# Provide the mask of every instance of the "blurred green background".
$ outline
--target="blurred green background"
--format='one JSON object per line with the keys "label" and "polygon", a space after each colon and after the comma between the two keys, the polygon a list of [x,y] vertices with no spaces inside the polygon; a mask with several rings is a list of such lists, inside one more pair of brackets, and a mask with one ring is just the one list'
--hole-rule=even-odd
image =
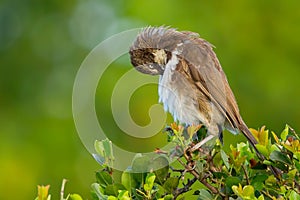
{"label": "blurred green background", "polygon": [[[0,199],[33,199],[36,195],[36,184],[50,184],[53,199],[58,199],[61,180],[66,177],[69,181],[65,191],[80,193],[85,199],[89,198],[90,185],[94,180],[94,171],[100,167],[83,146],[76,132],[72,117],[71,103],[73,82],[80,64],[94,46],[106,38],[123,30],[151,25],[169,25],[180,30],[188,30],[197,32],[217,47],[215,50],[222,65],[238,101],[242,115],[249,127],[257,128],[264,125],[278,132],[283,129],[286,123],[290,124],[296,131],[300,132],[300,77],[300,22],[299,1],[294,0],[286,1],[275,0],[213,1],[193,0],[189,1],[159,0],[148,1],[132,0],[123,1],[95,0],[40,1],[34,0],[1,0],[0,5],[0,179]],[[121,75],[131,68],[127,54],[117,62],[112,64],[101,81],[97,93],[96,101],[98,115],[107,116],[104,127],[114,135],[120,132],[111,119],[111,115],[107,107],[113,85]],[[150,105],[157,102],[156,86],[150,85],[138,90],[132,100],[130,107],[133,118],[141,125],[149,123],[147,111]],[[150,148],[162,142],[154,139],[146,148]],[[225,143],[234,137],[229,134],[225,134]],[[126,145],[130,143],[116,138],[117,143]]]}

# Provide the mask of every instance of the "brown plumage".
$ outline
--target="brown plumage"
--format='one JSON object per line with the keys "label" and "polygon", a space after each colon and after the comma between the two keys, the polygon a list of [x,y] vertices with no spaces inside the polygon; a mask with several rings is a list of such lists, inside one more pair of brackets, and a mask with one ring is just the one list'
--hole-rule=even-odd
{"label": "brown plumage", "polygon": [[[240,116],[238,107],[234,96],[229,85],[225,74],[212,48],[212,45],[203,39],[196,33],[184,31],[180,32],[170,28],[160,27],[147,27],[137,37],[130,49],[131,61],[134,67],[143,73],[154,75],[160,75],[160,85],[171,91],[168,95],[176,92],[172,100],[162,91],[160,91],[160,99],[173,116],[181,122],[189,125],[198,123],[202,123],[207,126],[210,135],[221,136],[224,127],[234,133],[242,132],[254,147],[257,142],[250,132]],[[165,61],[160,63],[154,61],[156,56],[155,51],[163,50],[164,53],[160,53],[161,59]],[[164,80],[164,73],[166,69],[170,72],[170,76],[168,80]],[[176,58],[173,65],[170,61],[173,55]],[[193,106],[184,106],[185,103],[195,105]],[[193,115],[193,117],[184,117],[189,115]],[[182,106],[177,106],[179,102]],[[178,101],[173,100],[176,97]],[[185,110],[181,109],[188,108]]]}
{"label": "brown plumage", "polygon": [[[185,31],[180,32],[175,29],[163,27],[149,27],[142,30],[135,40],[130,48],[130,55],[133,66],[140,72],[152,75],[160,75],[159,86],[159,91],[160,101],[164,104],[165,110],[167,110],[173,115],[174,119],[189,125],[202,123],[207,127],[210,138],[218,136],[222,141],[222,131],[226,129],[235,134],[242,132],[250,143],[254,148],[261,159],[264,159],[255,146],[257,142],[240,115],[238,107],[233,93],[229,85],[225,74],[213,50],[213,46],[202,38],[196,33]],[[272,171],[277,175],[277,170],[271,167]]]}

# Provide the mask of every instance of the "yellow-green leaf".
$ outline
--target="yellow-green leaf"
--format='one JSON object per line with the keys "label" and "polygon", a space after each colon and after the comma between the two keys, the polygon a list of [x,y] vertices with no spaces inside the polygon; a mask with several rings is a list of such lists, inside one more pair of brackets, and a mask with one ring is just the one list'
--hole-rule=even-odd
{"label": "yellow-green leaf", "polygon": [[261,144],[256,144],[256,147],[260,153],[264,155],[265,157],[269,157],[270,153],[266,146]]}
{"label": "yellow-green leaf", "polygon": [[287,137],[289,131],[289,127],[286,125],[284,130],[282,131],[280,136],[283,142],[284,141],[285,141]]}
{"label": "yellow-green leaf", "polygon": [[241,196],[242,196],[243,189],[240,183],[239,186],[233,185],[232,188],[233,191],[236,195]]}
{"label": "yellow-green leaf", "polygon": [[120,190],[119,192],[118,199],[121,200],[131,200],[130,195],[129,197],[129,192],[125,190]]}
{"label": "yellow-green leaf", "polygon": [[148,173],[146,178],[144,186],[143,186],[145,191],[149,191],[148,192],[152,190],[154,183],[156,177],[154,173]]}
{"label": "yellow-green leaf", "polygon": [[246,185],[243,189],[243,196],[247,197],[251,197],[254,196],[254,190],[253,186],[249,185]]}
{"label": "yellow-green leaf", "polygon": [[48,197],[51,195],[48,195],[48,190],[49,192],[50,185],[46,185],[48,186],[38,186],[38,200],[47,200],[51,197]]}
{"label": "yellow-green leaf", "polygon": [[118,198],[114,196],[109,196],[108,195],[107,200],[118,200]]}
{"label": "yellow-green leaf", "polygon": [[264,196],[262,195],[261,194],[258,198],[258,200],[264,200]]}
{"label": "yellow-green leaf", "polygon": [[276,143],[279,143],[279,139],[276,134],[272,131],[273,132],[271,132],[274,139]]}
{"label": "yellow-green leaf", "polygon": [[82,197],[80,195],[76,194],[70,194],[70,196],[71,200],[82,200]]}

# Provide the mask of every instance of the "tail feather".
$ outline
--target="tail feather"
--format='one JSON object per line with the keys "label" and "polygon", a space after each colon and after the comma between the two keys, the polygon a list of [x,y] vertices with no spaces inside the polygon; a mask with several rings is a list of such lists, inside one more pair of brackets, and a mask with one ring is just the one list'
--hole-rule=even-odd
{"label": "tail feather", "polygon": [[[264,160],[266,159],[265,156],[260,153],[256,146],[257,143],[258,145],[258,142],[253,135],[244,122],[240,127],[240,129],[243,134],[247,139],[251,145],[252,145],[256,152],[256,153],[260,160]],[[281,176],[281,174],[279,170],[275,167],[271,166],[269,166],[269,168],[272,172],[276,178],[280,178]]]}
{"label": "tail feather", "polygon": [[258,144],[258,142],[248,128],[244,123],[243,125],[241,125],[240,129],[243,134],[247,139],[251,145],[252,145],[260,159],[265,159],[264,157],[259,151],[256,147],[256,144]]}

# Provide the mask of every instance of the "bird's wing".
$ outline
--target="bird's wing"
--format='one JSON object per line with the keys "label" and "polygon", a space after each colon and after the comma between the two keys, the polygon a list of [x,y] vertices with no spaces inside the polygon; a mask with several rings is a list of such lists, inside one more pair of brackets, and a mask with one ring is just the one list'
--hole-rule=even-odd
{"label": "bird's wing", "polygon": [[198,37],[194,33],[190,32],[182,32],[189,36],[189,41],[185,42],[185,47],[183,48],[182,57],[187,61],[189,65],[188,70],[189,68],[189,77],[195,84],[200,91],[207,96],[216,107],[223,113],[231,127],[235,129],[240,127],[243,122],[240,116],[238,107],[234,96],[228,83],[225,73],[224,73],[218,60],[215,53],[213,52],[212,45],[206,41]]}

